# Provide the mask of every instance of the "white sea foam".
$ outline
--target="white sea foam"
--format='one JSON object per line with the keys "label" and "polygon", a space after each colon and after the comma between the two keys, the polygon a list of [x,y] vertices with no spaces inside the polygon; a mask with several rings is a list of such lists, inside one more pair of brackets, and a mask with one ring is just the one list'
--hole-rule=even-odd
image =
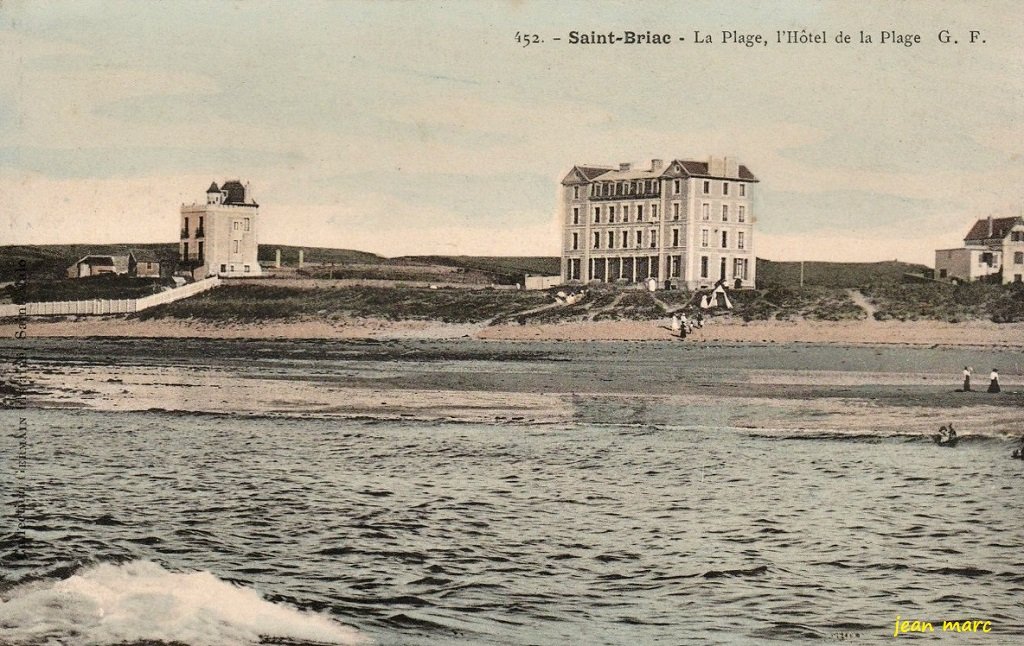
{"label": "white sea foam", "polygon": [[104,564],[89,568],[61,581],[31,583],[9,590],[0,601],[0,632],[6,644],[51,643],[104,644],[145,640],[177,641],[195,646],[255,644],[263,636],[332,644],[353,644],[362,642],[357,631],[321,615],[301,611],[264,600],[253,590],[230,584],[205,571],[181,573],[171,572],[150,561],[134,561],[122,565]]}

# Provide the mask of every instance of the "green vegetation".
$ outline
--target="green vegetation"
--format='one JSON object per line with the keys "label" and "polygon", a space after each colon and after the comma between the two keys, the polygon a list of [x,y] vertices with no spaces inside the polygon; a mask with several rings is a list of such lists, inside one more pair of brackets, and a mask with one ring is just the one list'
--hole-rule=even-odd
{"label": "green vegetation", "polygon": [[862,289],[876,308],[875,318],[879,320],[936,320],[954,322],[973,320],[990,320],[997,323],[1024,322],[1024,286],[1019,284],[1001,285],[981,283],[952,284],[938,283],[916,284],[882,283]]}
{"label": "green vegetation", "polygon": [[129,299],[142,297],[159,292],[163,282],[158,278],[135,278],[123,275],[119,276],[107,274],[97,276],[75,279],[36,281],[26,283],[21,289],[16,290],[12,284],[0,290],[0,302],[13,302],[17,303],[59,301],[72,301],[98,299]]}
{"label": "green vegetation", "polygon": [[[833,288],[858,288],[868,285],[889,282],[900,282],[906,274],[931,275],[931,269],[925,266],[893,261],[864,263],[813,262],[804,262],[804,287],[813,286]],[[757,258],[757,282],[759,288],[784,287],[798,287],[800,283],[801,262],[778,262]]]}
{"label": "green vegetation", "polygon": [[405,288],[397,287],[384,289],[365,287],[316,288],[310,289],[246,284],[225,286],[192,298],[152,308],[138,314],[141,319],[172,317],[219,321],[252,321],[315,318],[327,320],[349,316],[379,318],[393,320],[433,320],[451,323],[469,323],[482,322],[547,304],[551,300],[545,292],[529,292],[513,290],[487,290]]}

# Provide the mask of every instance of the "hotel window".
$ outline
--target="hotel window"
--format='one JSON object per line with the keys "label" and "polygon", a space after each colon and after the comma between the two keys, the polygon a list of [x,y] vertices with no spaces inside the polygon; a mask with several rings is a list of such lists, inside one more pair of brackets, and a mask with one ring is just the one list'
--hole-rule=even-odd
{"label": "hotel window", "polygon": [[636,232],[636,247],[642,247],[642,231],[638,230]]}
{"label": "hotel window", "polygon": [[710,181],[706,180],[703,183],[703,194],[707,195],[708,194],[710,193]]}
{"label": "hotel window", "polygon": [[737,249],[745,249],[745,233],[741,231],[737,233]]}
{"label": "hotel window", "polygon": [[681,190],[681,181],[677,179],[673,181],[674,194],[676,194],[676,195],[680,194]]}
{"label": "hotel window", "polygon": [[723,249],[728,247],[728,232],[726,231],[722,231],[721,234],[721,248],[724,248]]}
{"label": "hotel window", "polygon": [[615,244],[615,236],[614,232],[610,231],[608,233],[608,248],[614,248]]}
{"label": "hotel window", "polygon": [[608,222],[611,223],[615,223],[615,207],[610,205],[609,210],[609,218]]}
{"label": "hotel window", "polygon": [[240,241],[238,240],[233,240],[233,253],[239,253]]}
{"label": "hotel window", "polygon": [[618,195],[622,195],[623,191],[623,184],[621,183],[617,183],[616,186],[616,194]]}
{"label": "hotel window", "polygon": [[628,248],[628,231],[622,231],[621,237],[622,241],[621,245],[623,249],[624,248]]}
{"label": "hotel window", "polygon": [[600,247],[600,233],[598,232],[594,232],[593,248],[595,249],[599,249]]}
{"label": "hotel window", "polygon": [[573,210],[573,224],[578,226],[579,222],[579,207],[574,207]]}
{"label": "hotel window", "polygon": [[594,197],[598,196],[599,192],[599,185],[595,184],[591,185],[591,196]]}
{"label": "hotel window", "polygon": [[250,265],[246,264],[244,266],[244,272],[248,273],[249,271],[250,273],[251,269]]}
{"label": "hotel window", "polygon": [[650,242],[650,248],[656,248],[657,244],[657,230],[650,230],[649,238]]}
{"label": "hotel window", "polygon": [[728,205],[723,203],[722,208],[722,221],[727,223],[728,219]]}
{"label": "hotel window", "polygon": [[679,247],[679,229],[675,227],[672,231],[672,247]]}
{"label": "hotel window", "polygon": [[745,188],[746,188],[745,184],[740,184],[739,187],[739,194],[742,198],[746,196],[746,192]]}
{"label": "hotel window", "polygon": [[674,203],[673,204],[673,220],[678,220],[680,215],[680,203],[676,202]]}
{"label": "hotel window", "polygon": [[1024,264],[1024,252],[1014,252],[1014,264]]}
{"label": "hotel window", "polygon": [[573,198],[575,199],[579,199],[580,192],[579,191],[579,186],[574,186],[573,189]]}
{"label": "hotel window", "polygon": [[596,223],[600,223],[601,208],[599,207],[595,207],[594,214],[594,222]]}
{"label": "hotel window", "polygon": [[200,216],[198,220],[198,229],[203,229],[204,225],[204,217]]}
{"label": "hotel window", "polygon": [[579,247],[579,235],[576,231],[572,235],[572,249],[576,251]]}
{"label": "hotel window", "polygon": [[651,214],[652,220],[657,218],[658,216],[657,205],[651,205]]}
{"label": "hotel window", "polygon": [[742,279],[745,278],[744,273],[744,259],[734,259],[734,268],[733,277]]}
{"label": "hotel window", "polygon": [[727,196],[729,193],[729,183],[724,181],[722,185],[723,195]]}
{"label": "hotel window", "polygon": [[709,233],[708,229],[701,229],[701,247],[709,247]]}
{"label": "hotel window", "polygon": [[740,205],[742,206],[738,206],[738,214],[737,218],[738,222],[745,222],[745,206]]}
{"label": "hotel window", "polygon": [[701,256],[700,263],[700,278],[708,279],[709,264],[709,260],[707,256]]}
{"label": "hotel window", "polygon": [[660,181],[656,180],[655,179],[652,183],[652,185],[653,193],[656,195],[660,194],[660,189],[661,185]]}
{"label": "hotel window", "polygon": [[234,220],[233,223],[233,230],[237,231],[240,230],[241,224],[242,223],[238,220]]}
{"label": "hotel window", "polygon": [[639,222],[643,220],[643,205],[637,205],[637,221]]}
{"label": "hotel window", "polygon": [[622,218],[622,222],[625,223],[629,221],[629,206],[624,204],[623,209]]}
{"label": "hotel window", "polygon": [[244,231],[248,231],[247,232],[251,230],[251,219],[249,218],[245,218],[244,221]]}
{"label": "hotel window", "polygon": [[702,219],[706,221],[710,219],[710,203],[702,203]]}

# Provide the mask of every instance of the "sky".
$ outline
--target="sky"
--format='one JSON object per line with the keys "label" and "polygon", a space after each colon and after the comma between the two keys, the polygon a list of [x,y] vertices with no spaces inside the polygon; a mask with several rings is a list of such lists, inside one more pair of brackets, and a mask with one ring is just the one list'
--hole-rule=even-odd
{"label": "sky", "polygon": [[[178,239],[180,204],[204,200],[208,184],[236,178],[249,181],[260,207],[261,243],[353,248],[391,256],[411,254],[558,255],[559,182],[575,164],[648,164],[651,158],[705,160],[711,155],[735,156],[757,176],[755,252],[772,260],[902,260],[933,265],[935,249],[959,246],[975,218],[1021,215],[1024,193],[1024,2],[641,2],[361,2],[149,2],[0,0],[0,244],[168,242]],[[571,31],[670,33],[672,45],[569,45]],[[777,44],[776,30],[826,31],[829,44]],[[749,47],[721,42],[723,29],[765,36],[769,45]],[[877,42],[887,29],[922,37],[913,47]],[[524,47],[515,41],[516,32],[538,34],[545,42]],[[693,43],[695,29],[714,37],[712,44]],[[839,30],[854,36],[851,45],[834,43]],[[959,44],[937,41],[945,28]],[[979,42],[969,45],[969,30],[980,31]],[[876,43],[859,44],[861,29]]]}

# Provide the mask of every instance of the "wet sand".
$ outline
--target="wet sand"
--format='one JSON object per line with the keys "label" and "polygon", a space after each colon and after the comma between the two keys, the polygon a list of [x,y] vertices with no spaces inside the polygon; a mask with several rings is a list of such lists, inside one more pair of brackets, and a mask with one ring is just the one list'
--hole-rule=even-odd
{"label": "wet sand", "polygon": [[[31,337],[139,337],[251,339],[447,339],[470,338],[494,340],[548,341],[652,341],[672,339],[668,319],[651,321],[598,321],[518,325],[450,324],[433,321],[392,321],[366,318],[264,322],[260,323],[219,322],[215,323],[190,320],[164,319],[142,321],[120,317],[94,317],[75,320],[28,319],[27,334]],[[689,336],[685,342],[796,343],[989,347],[1024,349],[1024,324],[999,324],[983,321],[948,323],[932,321],[880,322],[874,320],[834,322],[812,321],[765,321],[745,322],[719,316]],[[18,330],[16,322],[4,319],[0,324],[0,337],[11,338]]]}
{"label": "wet sand", "polygon": [[[24,360],[25,398],[31,407],[109,410],[160,410],[186,413],[452,421],[495,424],[605,424],[735,428],[764,433],[931,435],[943,424],[955,422],[962,435],[1012,437],[1024,432],[1019,420],[1024,401],[1024,367],[1020,353],[997,348],[847,346],[812,344],[762,344],[649,342],[604,342],[586,343],[460,340],[406,340],[372,341],[191,339],[49,338],[18,345],[7,339],[0,344],[4,357],[16,349]],[[999,365],[1003,372],[1003,393],[957,392],[959,367],[968,362],[978,366]]]}

